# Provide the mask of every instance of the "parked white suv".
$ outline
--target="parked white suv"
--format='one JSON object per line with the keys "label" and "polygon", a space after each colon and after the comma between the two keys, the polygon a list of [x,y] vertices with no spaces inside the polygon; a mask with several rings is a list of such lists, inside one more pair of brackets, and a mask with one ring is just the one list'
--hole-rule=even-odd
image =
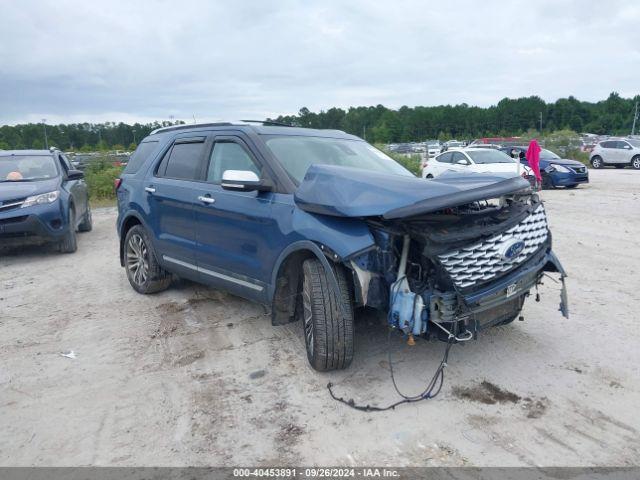
{"label": "parked white suv", "polygon": [[608,165],[613,165],[617,168],[623,168],[628,165],[632,166],[635,169],[640,170],[640,140],[630,139],[608,139],[597,144],[591,153],[590,158],[590,162],[593,168],[598,169]]}

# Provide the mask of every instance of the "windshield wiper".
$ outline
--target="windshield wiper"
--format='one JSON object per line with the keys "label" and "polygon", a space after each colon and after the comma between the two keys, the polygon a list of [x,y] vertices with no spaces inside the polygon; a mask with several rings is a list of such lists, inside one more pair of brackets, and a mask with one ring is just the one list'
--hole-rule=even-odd
{"label": "windshield wiper", "polygon": [[0,180],[0,183],[11,183],[26,182],[30,182],[35,180],[37,179],[17,179],[13,180]]}

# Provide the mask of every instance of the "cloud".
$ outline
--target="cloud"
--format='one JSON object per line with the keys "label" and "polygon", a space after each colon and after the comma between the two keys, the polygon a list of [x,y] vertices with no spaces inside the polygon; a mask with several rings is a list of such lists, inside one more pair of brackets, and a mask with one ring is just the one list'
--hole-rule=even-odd
{"label": "cloud", "polygon": [[539,95],[548,100],[570,95],[587,100],[599,100],[614,90],[628,97],[637,94],[640,9],[621,2],[577,1],[521,1],[483,2],[451,0],[446,2],[399,1],[373,2],[366,0],[307,2],[302,0],[221,2],[183,0],[179,3],[161,0],[142,2],[113,1],[102,3],[62,0],[47,2],[25,1],[4,3],[0,26],[0,124],[46,119],[50,121],[161,120],[173,117],[189,121],[194,114],[198,120],[256,118],[296,112],[302,105],[314,110],[381,103],[390,107],[460,103],[488,106],[504,97]]}

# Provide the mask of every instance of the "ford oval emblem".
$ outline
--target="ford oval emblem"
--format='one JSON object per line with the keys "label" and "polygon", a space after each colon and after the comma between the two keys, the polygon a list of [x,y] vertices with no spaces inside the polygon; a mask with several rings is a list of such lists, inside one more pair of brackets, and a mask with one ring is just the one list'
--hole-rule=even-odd
{"label": "ford oval emblem", "polygon": [[513,261],[521,254],[525,247],[525,242],[521,240],[517,239],[512,239],[512,240],[505,242],[501,245],[500,252],[501,258],[505,261]]}

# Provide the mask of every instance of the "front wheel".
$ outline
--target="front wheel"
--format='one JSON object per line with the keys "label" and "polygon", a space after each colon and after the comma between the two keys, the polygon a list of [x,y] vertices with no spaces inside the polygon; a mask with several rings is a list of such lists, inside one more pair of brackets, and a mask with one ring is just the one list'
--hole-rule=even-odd
{"label": "front wheel", "polygon": [[[314,369],[320,371],[327,371],[347,368],[353,359],[354,347],[354,325],[352,301],[352,297],[344,267],[337,265],[332,267],[337,279],[339,290],[337,296],[321,262],[315,258],[304,261],[303,270],[301,306],[298,310],[303,325],[308,361]],[[339,307],[339,301],[344,308]]]}
{"label": "front wheel", "polygon": [[600,156],[594,156],[591,160],[590,162],[593,168],[595,169],[599,169],[603,167],[605,165],[604,164]]}
{"label": "front wheel", "polygon": [[639,170],[640,170],[640,156],[635,156],[632,160],[631,164],[634,169]]}
{"label": "front wheel", "polygon": [[77,251],[77,244],[76,221],[75,210],[71,208],[68,215],[69,223],[67,232],[60,243],[59,247],[61,253],[73,253]]}
{"label": "front wheel", "polygon": [[125,239],[125,266],[128,279],[131,285],[138,293],[147,294],[155,293],[167,289],[171,281],[171,276],[158,264],[157,259],[148,235],[143,226],[139,225],[134,225],[127,233]]}
{"label": "front wheel", "polygon": [[92,229],[92,215],[91,208],[89,204],[87,204],[87,208],[85,213],[80,224],[79,223],[78,230],[81,232],[90,232]]}
{"label": "front wheel", "polygon": [[549,175],[542,175],[542,183],[541,188],[544,189],[553,189],[554,187],[553,183]]}

